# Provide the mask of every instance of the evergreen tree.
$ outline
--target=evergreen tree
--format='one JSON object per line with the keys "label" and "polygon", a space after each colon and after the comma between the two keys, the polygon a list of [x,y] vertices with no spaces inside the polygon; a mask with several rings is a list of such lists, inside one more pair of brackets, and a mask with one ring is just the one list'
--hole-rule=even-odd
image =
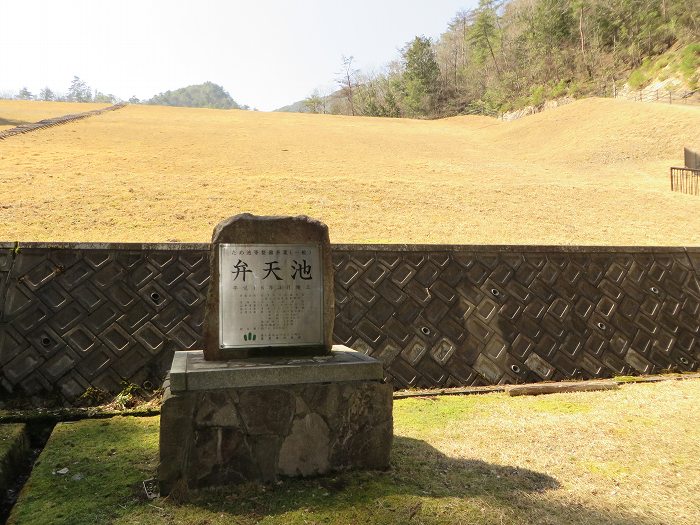
{"label": "evergreen tree", "polygon": [[83,81],[77,76],[74,76],[67,94],[67,100],[73,102],[90,102],[92,99],[92,93],[90,87]]}
{"label": "evergreen tree", "polygon": [[402,53],[404,66],[403,79],[403,84],[405,95],[405,102],[410,111],[415,115],[428,115],[432,112],[440,71],[430,39],[423,36],[418,36],[404,48]]}
{"label": "evergreen tree", "polygon": [[473,47],[473,51],[478,62],[483,65],[487,60],[491,60],[499,77],[501,72],[494,49],[498,38],[497,19],[497,15],[494,1],[490,0],[480,0],[478,8],[472,13],[473,19],[469,32],[469,41]]}
{"label": "evergreen tree", "polygon": [[34,98],[32,94],[28,89],[27,87],[23,87],[19,92],[18,96],[17,98],[21,100],[31,100]]}

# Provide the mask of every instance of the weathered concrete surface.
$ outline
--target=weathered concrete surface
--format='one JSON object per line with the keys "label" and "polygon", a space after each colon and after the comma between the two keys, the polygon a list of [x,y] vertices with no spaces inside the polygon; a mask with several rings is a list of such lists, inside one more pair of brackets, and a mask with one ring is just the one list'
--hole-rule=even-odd
{"label": "weathered concrete surface", "polygon": [[540,395],[555,393],[582,392],[610,390],[619,389],[619,384],[614,381],[580,381],[578,382],[566,382],[544,383],[529,385],[520,385],[511,387],[507,389],[509,396]]}
{"label": "weathered concrete surface", "polygon": [[312,476],[345,469],[388,469],[393,430],[391,386],[377,381],[344,382],[180,392],[174,394],[166,382],[160,425],[160,464],[158,474],[162,495],[168,494],[176,484],[183,482],[190,488],[235,483],[251,480],[270,482],[286,476]]}
{"label": "weathered concrete surface", "polygon": [[175,354],[170,374],[170,387],[173,392],[189,390],[211,390],[216,389],[347,381],[382,380],[384,375],[381,361],[341,345],[335,345],[330,354],[319,356],[299,356],[291,357],[279,356],[239,359],[224,361],[205,361],[202,351],[182,351]]}
{"label": "weathered concrete surface", "polygon": [[700,169],[700,153],[697,151],[700,151],[700,144],[696,151],[684,146],[684,163],[685,167],[692,169]]}
{"label": "weathered concrete surface", "polygon": [[222,349],[220,344],[219,317],[219,244],[225,243],[246,244],[318,244],[320,252],[323,280],[323,345],[318,348],[308,347],[302,348],[281,348],[276,350],[279,354],[292,355],[299,353],[311,354],[328,353],[332,347],[335,300],[333,291],[334,285],[333,267],[328,229],[325,224],[306,216],[287,217],[279,216],[257,216],[247,213],[243,213],[222,221],[214,229],[209,256],[209,266],[212,285],[208,288],[203,331],[205,360],[225,360],[231,358],[247,357],[246,351],[241,349]]}

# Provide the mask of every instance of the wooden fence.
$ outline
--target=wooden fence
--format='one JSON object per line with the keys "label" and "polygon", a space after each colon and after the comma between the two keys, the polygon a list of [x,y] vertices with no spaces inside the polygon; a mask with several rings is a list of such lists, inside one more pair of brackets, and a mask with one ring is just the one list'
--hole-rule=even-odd
{"label": "wooden fence", "polygon": [[671,190],[694,195],[700,195],[700,169],[693,169],[685,167],[671,167],[670,170],[671,186]]}

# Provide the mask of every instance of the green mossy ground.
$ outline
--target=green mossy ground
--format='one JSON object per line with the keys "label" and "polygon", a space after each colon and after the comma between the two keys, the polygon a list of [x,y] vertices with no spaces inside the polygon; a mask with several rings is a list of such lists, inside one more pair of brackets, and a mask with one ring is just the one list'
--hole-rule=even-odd
{"label": "green mossy ground", "polygon": [[[156,475],[158,448],[158,417],[118,417],[107,420],[89,420],[57,425],[8,522],[13,525],[70,524],[308,524],[316,523],[427,524],[477,523],[513,525],[523,523],[645,525],[653,523],[691,524],[697,516],[700,477],[694,451],[700,435],[698,428],[700,380],[624,386],[616,391],[511,398],[502,393],[473,396],[450,396],[403,399],[395,401],[395,433],[391,471],[344,473],[329,477],[301,480],[287,480],[271,486],[245,485],[191,492],[178,502],[170,498],[146,499],[141,482]],[[56,473],[66,467],[68,474]]]}
{"label": "green mossy ground", "polygon": [[[56,426],[44,450],[37,460],[31,475],[22,492],[22,505],[16,506],[9,522],[47,524],[110,523],[126,510],[140,502],[137,497],[142,491],[141,482],[154,474],[157,463],[158,437],[158,418],[116,417],[111,419],[60,423]],[[68,468],[68,473],[59,474],[60,469]]]}
{"label": "green mossy ground", "polygon": [[21,424],[0,424],[0,459],[1,461],[15,445],[18,439],[20,439],[25,430],[25,425]]}

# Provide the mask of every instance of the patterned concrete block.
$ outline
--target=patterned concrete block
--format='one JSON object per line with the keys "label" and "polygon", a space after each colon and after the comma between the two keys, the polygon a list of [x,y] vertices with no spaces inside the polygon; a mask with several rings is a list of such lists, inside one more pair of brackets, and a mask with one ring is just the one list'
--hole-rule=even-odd
{"label": "patterned concrete block", "polygon": [[[598,248],[374,246],[334,246],[336,312],[334,340],[381,359],[395,387],[491,384],[547,379],[608,377],[613,374],[652,373],[665,369],[696,370],[700,359],[700,249]],[[204,300],[209,280],[206,245],[50,245],[34,243],[15,249],[13,244],[0,246],[0,382],[7,391],[40,393],[57,387],[69,403],[90,385],[115,390],[123,380],[142,377],[157,385],[174,350],[200,347]]]}

